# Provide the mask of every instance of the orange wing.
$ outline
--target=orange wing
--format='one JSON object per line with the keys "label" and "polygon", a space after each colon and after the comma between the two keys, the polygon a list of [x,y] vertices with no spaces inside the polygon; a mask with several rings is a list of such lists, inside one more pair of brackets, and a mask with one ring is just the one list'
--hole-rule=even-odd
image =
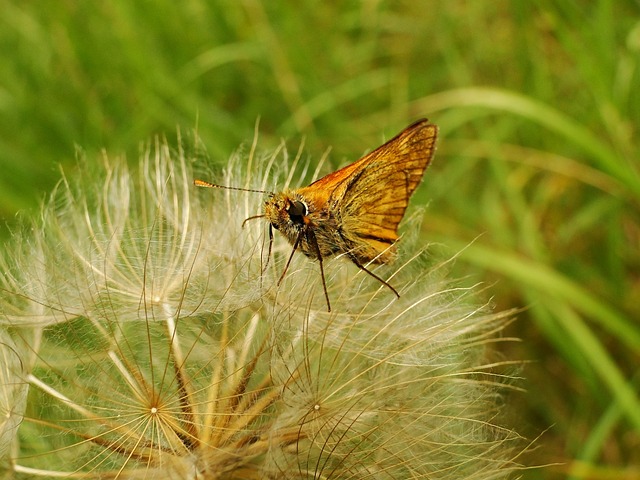
{"label": "orange wing", "polygon": [[[433,157],[438,128],[424,119],[416,122],[408,127],[398,135],[358,161],[322,178],[310,185],[313,189],[331,190],[328,200],[329,209],[338,216],[343,238],[350,243],[355,255],[364,260],[374,260],[376,256],[390,248],[398,237],[397,228],[404,215],[410,197],[420,182],[425,169]],[[391,248],[388,255],[382,255],[376,260],[382,263],[389,261],[393,253]]]}

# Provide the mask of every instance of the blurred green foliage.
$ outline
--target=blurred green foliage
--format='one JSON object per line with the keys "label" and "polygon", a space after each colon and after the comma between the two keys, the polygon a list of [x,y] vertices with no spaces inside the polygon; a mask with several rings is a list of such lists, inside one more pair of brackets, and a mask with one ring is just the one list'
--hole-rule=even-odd
{"label": "blurred green foliage", "polygon": [[534,360],[522,368],[524,393],[507,397],[518,429],[532,438],[545,431],[522,461],[528,465],[554,465],[523,472],[525,478],[637,478],[640,470],[640,403],[638,399],[638,366],[640,362],[640,140],[640,5],[632,0],[432,1],[261,2],[257,0],[209,2],[203,1],[20,2],[0,0],[0,212],[3,238],[7,238],[17,210],[32,210],[59,178],[58,165],[72,171],[80,149],[89,161],[100,161],[100,150],[134,159],[141,143],[157,135],[170,137],[196,129],[213,160],[222,164],[240,144],[250,142],[259,117],[259,148],[271,148],[284,138],[293,152],[305,137],[305,152],[318,159],[330,145],[333,168],[353,160],[423,115],[442,127],[439,150],[414,203],[427,203],[423,236],[450,254],[461,252],[453,274],[489,282],[497,308],[527,307],[508,332],[524,340],[503,357]]}

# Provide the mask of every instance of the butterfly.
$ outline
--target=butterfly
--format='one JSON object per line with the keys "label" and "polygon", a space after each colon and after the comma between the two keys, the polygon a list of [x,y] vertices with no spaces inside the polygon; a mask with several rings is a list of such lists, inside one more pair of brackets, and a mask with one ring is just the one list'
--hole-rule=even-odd
{"label": "butterfly", "polygon": [[[264,213],[245,219],[264,218],[269,222],[269,258],[273,239],[273,229],[278,230],[293,246],[292,250],[278,283],[282,282],[296,251],[318,261],[328,312],[331,308],[324,272],[324,259],[342,253],[359,268],[386,286],[399,298],[399,293],[389,283],[367,268],[367,263],[388,264],[395,258],[398,226],[403,217],[411,196],[421,181],[424,172],[434,156],[438,127],[424,118],[410,125],[392,139],[355,162],[323,177],[305,187],[285,190],[277,193],[266,192],[269,196],[264,205]],[[200,180],[194,180],[196,186],[240,189],[232,187],[225,187]]]}

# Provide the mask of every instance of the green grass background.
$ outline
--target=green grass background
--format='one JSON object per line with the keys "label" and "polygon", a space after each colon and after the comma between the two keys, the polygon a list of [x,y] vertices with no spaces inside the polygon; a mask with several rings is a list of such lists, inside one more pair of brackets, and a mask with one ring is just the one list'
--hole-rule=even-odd
{"label": "green grass background", "polygon": [[7,238],[17,210],[31,212],[59,178],[58,164],[73,171],[78,147],[97,162],[101,150],[135,160],[140,144],[157,134],[175,138],[177,126],[184,133],[196,128],[212,158],[222,164],[241,143],[251,141],[256,120],[260,117],[260,148],[271,148],[283,138],[294,152],[305,137],[305,152],[318,159],[329,145],[333,167],[354,160],[423,115],[442,127],[437,155],[413,203],[428,203],[422,237],[449,255],[462,250],[452,274],[471,282],[486,281],[497,308],[527,307],[507,333],[523,340],[504,348],[503,358],[532,360],[522,368],[524,393],[507,394],[512,424],[537,445],[520,459],[525,464],[542,466],[523,472],[524,479],[581,478],[623,479],[640,477],[640,402],[638,396],[640,353],[640,147],[640,4],[634,0],[348,1],[188,1],[24,2],[0,0],[0,214],[2,222],[0,237]]}

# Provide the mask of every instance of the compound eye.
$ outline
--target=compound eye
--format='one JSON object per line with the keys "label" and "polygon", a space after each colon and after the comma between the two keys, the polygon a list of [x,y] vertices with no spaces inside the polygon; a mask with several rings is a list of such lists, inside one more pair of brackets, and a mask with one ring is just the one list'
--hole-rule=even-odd
{"label": "compound eye", "polygon": [[305,204],[299,201],[294,201],[290,203],[288,210],[289,215],[292,221],[302,223],[302,217],[307,214],[307,208]]}

